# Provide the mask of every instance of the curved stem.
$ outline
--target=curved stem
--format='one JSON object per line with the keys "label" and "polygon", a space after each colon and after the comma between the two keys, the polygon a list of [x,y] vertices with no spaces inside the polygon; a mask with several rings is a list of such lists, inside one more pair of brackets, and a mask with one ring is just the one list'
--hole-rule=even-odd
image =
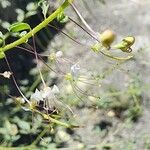
{"label": "curved stem", "polygon": [[114,56],[106,52],[100,51],[99,50],[100,53],[110,58],[117,60],[128,60],[132,58],[134,56],[130,55],[129,57],[129,55],[126,57],[120,57]]}
{"label": "curved stem", "polygon": [[21,95],[28,104],[30,104],[30,102],[25,96],[22,92],[17,83],[12,70],[9,64],[7,57],[5,55],[5,60],[9,69],[12,74],[12,78],[14,82],[17,89]]}

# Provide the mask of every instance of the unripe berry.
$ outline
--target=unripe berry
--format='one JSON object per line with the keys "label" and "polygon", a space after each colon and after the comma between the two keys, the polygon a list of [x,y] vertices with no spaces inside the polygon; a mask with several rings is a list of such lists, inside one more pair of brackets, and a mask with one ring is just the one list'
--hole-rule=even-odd
{"label": "unripe berry", "polygon": [[125,37],[119,44],[115,45],[114,44],[114,48],[116,48],[122,50],[124,52],[131,52],[132,51],[131,47],[134,43],[135,42],[135,38],[132,36],[127,36],[129,37]]}
{"label": "unripe berry", "polygon": [[100,36],[100,40],[103,46],[109,49],[111,45],[115,39],[116,35],[115,34],[112,30],[108,29],[104,31]]}
{"label": "unripe berry", "polygon": [[123,41],[127,43],[128,47],[132,46],[134,44],[135,40],[135,38],[131,36],[129,36],[123,39]]}

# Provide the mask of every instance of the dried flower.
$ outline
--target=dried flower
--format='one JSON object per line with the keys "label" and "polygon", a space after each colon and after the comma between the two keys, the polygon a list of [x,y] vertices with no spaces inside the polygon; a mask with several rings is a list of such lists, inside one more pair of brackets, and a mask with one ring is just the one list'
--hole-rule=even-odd
{"label": "dried flower", "polygon": [[58,107],[54,105],[56,105],[60,102],[57,100],[56,94],[60,93],[59,92],[59,88],[55,85],[54,84],[53,88],[47,87],[43,87],[45,88],[39,91],[40,90],[36,89],[35,93],[32,94],[30,99],[31,99],[32,102],[38,104],[41,102],[42,102],[44,106],[42,107],[45,107],[47,109],[55,107]]}
{"label": "dried flower", "polygon": [[39,102],[40,100],[44,100],[43,99],[41,92],[37,89],[36,89],[35,93],[32,94],[30,99],[33,101]]}
{"label": "dried flower", "polygon": [[72,76],[76,78],[79,72],[80,68],[79,64],[77,63],[71,66],[71,72]]}
{"label": "dried flower", "polygon": [[60,93],[59,89],[55,84],[52,89],[52,92],[55,94],[59,94]]}
{"label": "dried flower", "polygon": [[56,51],[56,58],[61,58],[63,56],[63,52],[62,51],[58,51],[57,53]]}
{"label": "dried flower", "polygon": [[1,74],[4,78],[8,78],[9,79],[12,74],[11,72],[7,71],[3,72],[5,73],[0,73],[0,76]]}
{"label": "dried flower", "polygon": [[49,58],[51,61],[55,61],[63,56],[63,52],[61,51],[59,51],[55,53],[54,52],[50,54]]}

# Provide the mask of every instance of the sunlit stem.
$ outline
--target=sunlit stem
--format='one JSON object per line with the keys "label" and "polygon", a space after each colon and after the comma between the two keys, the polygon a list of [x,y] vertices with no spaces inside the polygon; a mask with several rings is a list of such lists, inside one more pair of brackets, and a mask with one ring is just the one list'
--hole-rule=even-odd
{"label": "sunlit stem", "polygon": [[114,56],[106,52],[104,52],[100,50],[99,52],[104,55],[110,58],[117,60],[128,60],[132,58],[133,56],[132,55],[125,57],[120,57]]}
{"label": "sunlit stem", "polygon": [[50,116],[46,114],[44,114],[36,110],[32,110],[42,115],[44,119],[46,119],[53,123],[63,126],[67,128],[76,128],[80,126],[71,125],[60,121],[55,119]]}
{"label": "sunlit stem", "polygon": [[82,46],[87,46],[82,43],[78,41],[66,33],[64,32],[60,29],[50,24],[48,26],[52,27],[53,28],[58,31],[59,31],[73,41],[78,44]]}
{"label": "sunlit stem", "polygon": [[96,33],[88,24],[82,16],[81,13],[80,13],[75,5],[75,4],[72,3],[71,5],[74,10],[78,16],[81,20],[82,22],[90,33],[96,38],[97,38],[97,34]]}
{"label": "sunlit stem", "polygon": [[98,42],[100,43],[100,41],[96,38],[98,37],[96,37],[90,33],[90,32],[85,29],[83,28],[85,27],[83,27],[78,23],[76,21],[69,17],[69,20],[76,24],[78,26],[89,35]]}

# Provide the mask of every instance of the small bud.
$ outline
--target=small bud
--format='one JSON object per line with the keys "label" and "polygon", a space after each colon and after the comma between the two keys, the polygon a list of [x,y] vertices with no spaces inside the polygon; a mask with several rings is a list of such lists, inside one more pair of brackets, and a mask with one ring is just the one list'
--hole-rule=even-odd
{"label": "small bud", "polygon": [[114,32],[113,31],[108,29],[109,30],[105,30],[100,36],[100,40],[102,43],[102,45],[108,49],[109,49],[111,45],[115,39],[115,37],[116,37]]}
{"label": "small bud", "polygon": [[57,53],[56,51],[56,58],[61,58],[63,56],[63,52],[62,51],[58,51]]}
{"label": "small bud", "polygon": [[111,110],[106,114],[110,117],[114,117],[115,116],[115,112]]}
{"label": "small bud", "polygon": [[71,73],[67,73],[65,76],[65,79],[69,81],[72,81],[73,79],[73,77]]}
{"label": "small bud", "polygon": [[115,45],[114,48],[116,48],[122,50],[124,52],[131,52],[132,51],[131,47],[134,43],[135,42],[135,38],[131,36],[127,36],[129,37],[125,37],[120,43]]}
{"label": "small bud", "polygon": [[135,38],[131,36],[129,36],[123,39],[123,41],[127,43],[129,47],[133,45],[135,41]]}
{"label": "small bud", "polygon": [[25,103],[25,99],[20,97],[17,97],[15,100],[17,104],[24,104]]}
{"label": "small bud", "polygon": [[55,61],[56,59],[56,54],[55,53],[51,53],[49,56],[49,58],[51,61]]}
{"label": "small bud", "polygon": [[11,72],[7,71],[3,72],[5,73],[0,73],[0,76],[1,74],[4,78],[8,78],[9,79],[12,74]]}

